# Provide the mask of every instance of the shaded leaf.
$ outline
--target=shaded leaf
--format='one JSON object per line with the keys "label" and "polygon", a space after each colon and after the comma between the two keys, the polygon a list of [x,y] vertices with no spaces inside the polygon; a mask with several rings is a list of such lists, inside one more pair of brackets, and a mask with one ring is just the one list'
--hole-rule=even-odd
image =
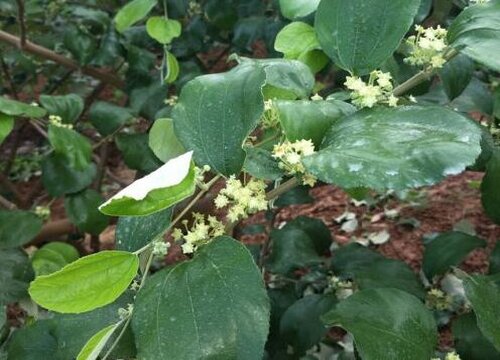
{"label": "shaded leaf", "polygon": [[499,225],[500,223],[500,150],[495,150],[486,166],[486,173],[481,184],[481,200],[485,211],[489,218]]}
{"label": "shaded leaf", "polygon": [[279,168],[278,163],[272,156],[272,153],[269,151],[261,148],[253,147],[245,147],[246,157],[244,165],[244,170],[254,177],[265,180],[276,180],[282,178],[284,174],[282,170]]}
{"label": "shaded leaf", "polygon": [[24,245],[33,239],[41,230],[43,222],[38,216],[31,212],[16,210],[7,211],[5,210],[0,210],[0,249],[12,248]]}
{"label": "shaded leaf", "polygon": [[460,54],[445,64],[439,73],[442,80],[444,89],[449,99],[452,100],[459,97],[469,84],[472,78],[474,69],[474,64],[472,60],[465,55]]}
{"label": "shaded leaf", "polygon": [[28,105],[18,101],[12,100],[2,96],[0,96],[0,112],[7,115],[16,116],[22,116],[30,118],[38,118],[42,117],[46,115],[46,110],[40,107],[36,106]]}
{"label": "shaded leaf", "polygon": [[89,118],[93,126],[98,130],[101,135],[106,136],[111,134],[116,131],[129,120],[133,118],[133,116],[128,108],[124,108],[110,103],[99,101],[94,102],[89,111]]}
{"label": "shaded leaf", "polygon": [[71,94],[59,96],[54,96],[42,94],[40,97],[40,102],[50,115],[55,115],[61,117],[63,123],[74,123],[78,119],[82,112],[84,108],[84,101],[80,96],[75,94]]}
{"label": "shaded leaf", "polygon": [[67,128],[53,125],[49,125],[48,138],[56,153],[60,156],[66,158],[69,163],[69,166],[78,171],[84,170],[91,164],[92,147],[88,139],[74,130]]}
{"label": "shaded leaf", "polygon": [[103,197],[97,192],[91,189],[87,189],[82,192],[66,196],[64,200],[64,206],[69,219],[81,230],[94,235],[99,235],[108,225],[109,221],[108,217],[102,214],[98,209],[98,208],[104,201]]}
{"label": "shaded leaf", "polygon": [[75,247],[65,243],[59,242],[50,242],[39,249],[32,255],[31,262],[33,268],[35,272],[36,276],[43,275],[48,275],[61,269],[68,264],[79,259],[79,254]]}
{"label": "shaded leaf", "polygon": [[177,138],[174,132],[174,127],[172,119],[163,118],[155,120],[149,134],[149,146],[153,152],[161,161],[166,162],[186,152],[184,148]]}

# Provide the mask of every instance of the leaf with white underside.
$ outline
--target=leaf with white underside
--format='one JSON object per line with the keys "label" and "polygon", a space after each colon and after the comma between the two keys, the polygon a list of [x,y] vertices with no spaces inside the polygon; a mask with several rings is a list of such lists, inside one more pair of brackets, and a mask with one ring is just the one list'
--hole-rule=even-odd
{"label": "leaf with white underside", "polygon": [[474,123],[465,117],[447,108],[434,106],[423,107],[417,106],[403,106],[395,108],[381,107],[359,111],[334,123],[326,135],[319,151],[303,160],[308,171],[324,182],[335,184],[347,189],[362,187],[381,190],[386,189],[403,189],[434,184],[448,176],[461,173],[469,165],[473,164],[481,152],[481,131]]}
{"label": "leaf with white underside", "polygon": [[121,323],[117,323],[109,326],[101,330],[89,339],[78,355],[76,360],[93,360],[97,359],[99,355],[115,331]]}
{"label": "leaf with white underside", "polygon": [[113,216],[132,216],[147,215],[160,211],[173,205],[193,194],[195,188],[194,169],[191,161],[193,152],[188,152],[171,160],[155,171],[148,175],[136,181],[119,192],[98,208],[105,214]]}

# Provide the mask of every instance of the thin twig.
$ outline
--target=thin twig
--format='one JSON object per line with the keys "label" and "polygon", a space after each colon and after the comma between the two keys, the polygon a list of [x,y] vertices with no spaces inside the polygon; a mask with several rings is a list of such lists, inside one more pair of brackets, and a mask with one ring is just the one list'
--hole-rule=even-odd
{"label": "thin twig", "polygon": [[13,203],[2,196],[0,194],[0,205],[9,210],[13,210],[17,209],[17,206]]}
{"label": "thin twig", "polygon": [[25,21],[24,16],[25,11],[24,0],[16,0],[18,8],[18,19],[20,31],[20,38],[19,45],[22,50],[25,47],[27,39],[27,34]]}
{"label": "thin twig", "polygon": [[266,200],[270,201],[275,199],[279,196],[289,191],[299,185],[297,178],[291,178],[291,179],[283,183],[274,189],[270,191],[266,194]]}

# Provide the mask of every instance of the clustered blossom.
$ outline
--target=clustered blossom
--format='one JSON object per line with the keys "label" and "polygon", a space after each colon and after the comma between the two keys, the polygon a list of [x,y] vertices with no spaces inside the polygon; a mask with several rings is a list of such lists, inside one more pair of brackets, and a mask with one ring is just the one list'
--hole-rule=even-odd
{"label": "clustered blossom", "polygon": [[169,247],[170,249],[171,244],[164,241],[163,238],[160,238],[153,242],[153,249],[152,251],[153,255],[158,256],[165,256],[168,252]]}
{"label": "clustered blossom", "polygon": [[[460,356],[454,351],[453,352],[447,353],[444,359],[445,360],[461,360]],[[434,358],[430,360],[441,360],[438,358]]]}
{"label": "clustered blossom", "polygon": [[74,126],[70,124],[66,124],[62,123],[62,119],[60,116],[54,115],[49,115],[49,123],[54,126],[63,128],[72,129],[73,127]]}
{"label": "clustered blossom", "polygon": [[185,228],[185,233],[179,228],[175,228],[171,234],[175,241],[185,240],[184,244],[181,246],[184,254],[190,254],[195,252],[199,246],[207,243],[212,239],[218,236],[224,235],[225,230],[225,226],[213,216],[208,216],[206,219],[203,214],[197,213],[193,213],[194,221],[193,225],[189,229],[187,220],[183,221],[183,224]]}
{"label": "clustered blossom", "polygon": [[133,312],[134,307],[133,304],[129,303],[126,308],[119,308],[118,310],[118,314],[121,320],[123,320],[129,317]]}
{"label": "clustered blossom", "polygon": [[274,128],[278,127],[279,123],[279,116],[278,111],[272,100],[266,100],[264,103],[264,112],[261,119],[263,129],[270,128]]}
{"label": "clustered blossom", "polygon": [[446,38],[447,34],[447,30],[440,27],[439,25],[435,28],[428,28],[426,29],[419,25],[416,25],[415,29],[417,34],[409,37],[406,41],[407,44],[410,48],[410,55],[403,60],[410,65],[436,68],[440,68],[446,63],[446,59],[443,56],[444,52],[447,47],[447,43]]}
{"label": "clustered blossom", "polygon": [[207,186],[205,183],[205,174],[209,172],[212,168],[208,165],[204,165],[202,168],[196,167],[195,168],[195,182],[197,186],[201,189],[205,190]]}
{"label": "clustered blossom", "polygon": [[453,300],[450,296],[446,294],[442,291],[438,289],[431,289],[427,294],[426,300],[426,304],[429,308],[434,309],[441,311],[447,310],[451,308]]}
{"label": "clustered blossom", "polygon": [[306,170],[302,162],[302,158],[312,154],[315,152],[314,145],[311,140],[301,140],[294,142],[286,141],[280,144],[274,145],[272,157],[279,160],[278,166],[288,175],[297,176],[302,180],[303,185],[314,186],[317,180],[314,176],[306,172]]}
{"label": "clustered blossom", "polygon": [[470,0],[470,4],[474,5],[477,4],[485,4],[491,1],[489,0]]}
{"label": "clustered blossom", "polygon": [[38,217],[45,221],[49,219],[51,214],[51,211],[49,207],[47,206],[36,206],[34,212]]}
{"label": "clustered blossom", "polygon": [[244,184],[233,175],[227,180],[225,188],[221,190],[215,200],[215,204],[216,208],[220,209],[225,207],[229,207],[227,217],[229,221],[234,222],[246,218],[250,215],[262,210],[266,210],[268,205],[266,198],[266,185],[263,181],[255,179],[251,179],[248,183]]}
{"label": "clustered blossom", "polygon": [[371,73],[367,84],[361,78],[354,76],[346,78],[345,86],[350,90],[352,90],[351,96],[352,102],[357,107],[362,108],[366,107],[371,108],[377,104],[386,104],[392,107],[396,107],[398,103],[398,98],[394,96],[392,92],[393,90],[392,77],[390,73],[386,73],[376,70],[371,72]]}

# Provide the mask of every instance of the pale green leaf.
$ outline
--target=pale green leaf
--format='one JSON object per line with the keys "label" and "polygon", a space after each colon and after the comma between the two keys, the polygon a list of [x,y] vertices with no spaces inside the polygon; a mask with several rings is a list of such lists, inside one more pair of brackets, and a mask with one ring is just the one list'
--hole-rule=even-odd
{"label": "pale green leaf", "polygon": [[132,0],[119,10],[114,19],[116,28],[119,32],[123,32],[131,26],[144,18],[153,8],[157,4],[157,0]]}
{"label": "pale green leaf", "polygon": [[31,260],[32,266],[35,272],[36,276],[45,275],[55,272],[59,270],[71,262],[75,261],[79,258],[79,254],[75,247],[66,243],[58,242],[50,242],[39,249],[32,255]]}
{"label": "pale green leaf", "polygon": [[14,118],[13,116],[0,113],[0,145],[10,133],[14,127]]}
{"label": "pale green leaf", "polygon": [[168,51],[167,50],[165,54],[166,60],[167,73],[164,79],[164,81],[168,84],[174,83],[177,79],[180,71],[179,64],[176,57],[170,52]]}
{"label": "pale green leaf", "polygon": [[177,138],[174,132],[174,127],[172,119],[166,118],[156,119],[149,133],[149,146],[155,155],[164,162],[166,162],[186,152],[184,148]]}
{"label": "pale green leaf", "polygon": [[180,36],[181,32],[181,24],[178,20],[167,19],[161,16],[154,16],[149,18],[146,24],[146,29],[149,35],[150,36],[161,44],[167,44],[171,43],[173,39]]}
{"label": "pale green leaf", "polygon": [[2,96],[0,96],[0,113],[13,116],[22,116],[30,118],[40,118],[46,116],[46,110],[38,106],[27,105],[27,104],[18,101],[12,100]]}
{"label": "pale green leaf", "polygon": [[279,3],[281,11],[284,17],[293,20],[297,18],[305,17],[313,12],[317,9],[320,0],[280,0]]}
{"label": "pale green leaf", "polygon": [[117,251],[104,251],[81,258],[71,263],[53,274],[37,277],[31,284],[29,290],[32,299],[41,306],[49,310],[64,313],[79,313],[89,311],[110,304],[120,296],[128,287],[137,273],[139,262],[138,256],[129,252]]}
{"label": "pale green leaf", "polygon": [[103,349],[113,334],[115,330],[119,327],[120,323],[118,323],[106,327],[98,332],[93,336],[89,339],[78,355],[76,360],[96,360]]}

